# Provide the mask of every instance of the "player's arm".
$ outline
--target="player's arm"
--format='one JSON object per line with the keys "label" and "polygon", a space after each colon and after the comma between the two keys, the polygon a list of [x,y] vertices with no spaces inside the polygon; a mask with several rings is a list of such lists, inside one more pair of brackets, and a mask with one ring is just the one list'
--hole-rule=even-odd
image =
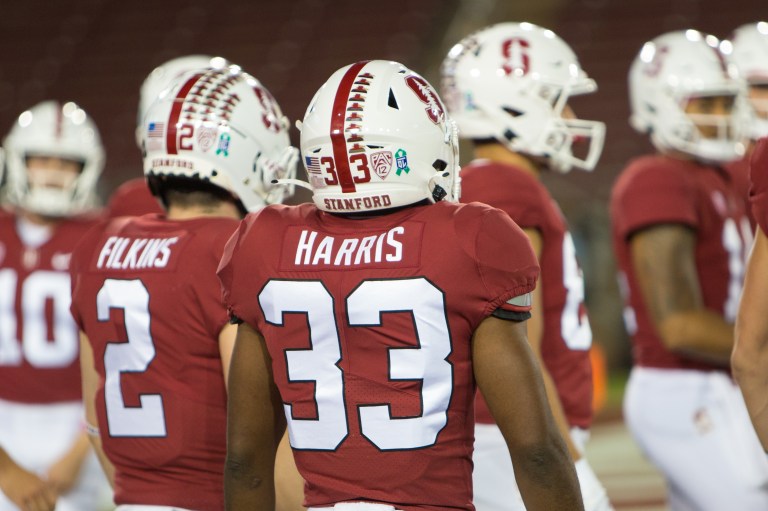
{"label": "player's arm", "polygon": [[732,359],[734,375],[740,386],[753,424],[764,449],[768,452],[768,368],[768,314],[768,248],[768,239],[762,229],[758,228],[755,243],[750,255],[735,330],[735,343]]}
{"label": "player's arm", "polygon": [[[275,477],[276,501],[276,511],[302,511],[303,491],[304,482],[296,467],[290,445],[288,441],[287,433],[285,433],[279,445],[276,456]],[[219,346],[225,382],[228,386],[228,376],[238,327],[233,324],[227,324],[221,331],[219,335]]]}
{"label": "player's arm", "polygon": [[53,511],[56,503],[56,493],[49,485],[35,474],[26,470],[17,464],[4,450],[0,447],[0,489],[5,496],[22,511]]}
{"label": "player's arm", "polygon": [[229,380],[229,373],[234,346],[238,328],[236,324],[226,324],[220,332],[218,337],[219,345],[219,349],[225,386],[228,388]]}
{"label": "player's arm", "polygon": [[489,408],[505,439],[515,468],[515,477],[527,509],[552,511],[561,510],[573,511],[584,509],[573,461],[557,427],[547,402],[541,373],[527,340],[525,322],[500,319],[492,316],[485,319],[477,328],[472,339],[473,367],[477,383],[485,398]]}
{"label": "player's arm", "polygon": [[[543,338],[544,324],[542,289],[541,281],[532,293],[532,307],[531,318],[527,321],[528,329],[528,340],[541,370],[547,397],[557,427],[561,434],[570,454],[574,461],[578,461],[582,457],[572,440],[570,433],[570,426],[568,422],[554,382],[542,359],[541,346]],[[534,229],[523,229],[528,237],[537,259],[540,260],[542,249],[542,238],[540,232]]]}
{"label": "player's arm", "polygon": [[51,465],[46,473],[46,477],[49,483],[60,495],[68,493],[74,486],[78,479],[85,460],[91,449],[91,445],[87,434],[84,430],[75,440],[65,454]]}
{"label": "player's arm", "polygon": [[733,326],[725,321],[722,316],[704,307],[695,261],[696,234],[693,230],[681,224],[662,224],[637,231],[630,239],[630,248],[633,267],[638,280],[643,299],[655,327],[662,341],[668,349],[681,355],[723,365],[728,365],[733,344]]}
{"label": "player's arm", "polygon": [[95,452],[105,474],[111,486],[114,487],[114,474],[115,470],[113,465],[104,452],[97,426],[98,422],[95,406],[96,395],[99,383],[99,377],[94,364],[94,357],[90,342],[85,333],[80,331],[80,356],[82,387],[82,393],[85,412],[85,419],[88,438]]}
{"label": "player's arm", "polygon": [[303,503],[304,497],[304,481],[296,466],[287,431],[282,438],[278,447],[276,458],[275,478],[276,498],[276,511],[304,511]]}
{"label": "player's arm", "polygon": [[275,490],[274,477],[276,450],[285,429],[285,422],[280,397],[272,377],[271,360],[263,338],[259,332],[246,323],[241,323],[238,328],[229,375],[227,445],[227,454],[224,478],[225,504],[228,511],[247,509],[257,511],[275,511]]}

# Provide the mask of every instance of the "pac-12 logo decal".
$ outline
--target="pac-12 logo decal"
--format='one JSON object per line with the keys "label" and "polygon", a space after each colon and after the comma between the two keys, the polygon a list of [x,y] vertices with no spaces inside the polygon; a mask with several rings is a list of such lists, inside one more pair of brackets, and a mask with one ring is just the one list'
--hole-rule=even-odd
{"label": "pac-12 logo decal", "polygon": [[504,41],[502,44],[502,53],[504,60],[502,68],[507,76],[511,75],[518,76],[524,76],[529,72],[530,66],[530,60],[529,51],[530,43],[525,39],[516,37]]}
{"label": "pac-12 logo decal", "polygon": [[393,158],[392,152],[388,151],[379,151],[371,154],[371,162],[375,172],[382,180],[386,178],[392,168]]}
{"label": "pac-12 logo decal", "polygon": [[202,151],[207,152],[213,145],[216,139],[217,129],[214,127],[204,126],[200,126],[197,130],[196,134],[198,146]]}
{"label": "pac-12 logo decal", "polygon": [[444,120],[445,114],[440,100],[437,94],[425,80],[419,76],[410,75],[404,79],[409,88],[414,91],[419,100],[427,105],[426,111],[429,118],[433,123],[438,124]]}

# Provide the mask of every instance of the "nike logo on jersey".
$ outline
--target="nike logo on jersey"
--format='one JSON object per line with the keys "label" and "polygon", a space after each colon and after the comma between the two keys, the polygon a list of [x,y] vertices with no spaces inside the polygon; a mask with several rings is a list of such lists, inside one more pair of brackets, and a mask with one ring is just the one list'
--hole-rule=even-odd
{"label": "nike logo on jersey", "polygon": [[178,237],[156,239],[140,238],[129,238],[113,236],[106,240],[100,251],[96,268],[127,269],[165,268],[171,256],[171,247],[178,242]]}
{"label": "nike logo on jersey", "polygon": [[294,263],[297,266],[352,266],[366,264],[388,262],[395,263],[403,260],[403,245],[401,240],[405,233],[404,226],[398,226],[380,234],[368,236],[338,238],[327,235],[320,237],[316,231],[302,230],[296,247]]}

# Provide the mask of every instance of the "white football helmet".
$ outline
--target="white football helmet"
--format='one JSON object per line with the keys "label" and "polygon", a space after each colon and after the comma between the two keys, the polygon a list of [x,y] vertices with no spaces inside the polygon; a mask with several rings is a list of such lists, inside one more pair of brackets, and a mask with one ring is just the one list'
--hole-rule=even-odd
{"label": "white football helmet", "polygon": [[[598,86],[582,69],[572,49],[551,31],[529,23],[509,23],[491,26],[465,38],[451,49],[442,64],[442,92],[451,115],[458,125],[460,137],[471,139],[494,139],[506,145],[510,150],[541,158],[554,170],[566,172],[574,167],[593,171],[602,151],[605,133],[605,123],[563,117],[563,112],[571,96],[595,92]],[[572,149],[576,140],[590,142],[583,159],[574,155]]]}
{"label": "white football helmet", "polygon": [[422,77],[397,62],[375,60],[355,63],[337,70],[317,92],[309,105],[301,125],[301,151],[314,201],[319,209],[332,212],[374,211],[413,204],[426,199],[432,202],[442,200],[459,201],[458,140],[455,124],[447,118],[443,104],[433,87]]}
{"label": "white football helmet", "polygon": [[254,212],[269,204],[281,202],[293,193],[292,187],[273,184],[276,179],[291,179],[295,176],[298,151],[290,145],[288,130],[290,125],[273,96],[257,79],[245,73],[235,65],[224,69],[204,68],[178,76],[147,111],[142,128],[142,143],[145,148],[144,171],[153,192],[165,202],[164,189],[168,177],[204,181],[227,191],[240,201],[243,211]]}
{"label": "white football helmet", "polygon": [[[640,133],[649,133],[652,142],[658,150],[675,150],[712,163],[732,161],[742,156],[745,150],[743,141],[746,113],[743,94],[744,88],[734,67],[727,64],[719,48],[718,38],[693,30],[685,30],[666,33],[646,43],[633,61],[629,74],[629,90],[631,111],[630,124]],[[734,96],[734,104],[731,115],[692,115],[685,112],[685,103],[693,97]],[[696,126],[708,126],[716,128],[718,135],[710,138],[703,136]]]}
{"label": "white football helmet", "polygon": [[[759,86],[768,92],[768,22],[762,21],[743,25],[736,29],[733,34],[729,46],[725,40],[723,44],[723,49],[729,61],[736,66],[742,78],[746,79],[748,86]],[[762,137],[768,136],[768,99],[749,98],[753,113],[750,125],[749,137],[755,140]]]}
{"label": "white football helmet", "polygon": [[[22,113],[5,139],[3,145],[6,153],[7,167],[6,199],[11,203],[31,212],[52,217],[63,217],[75,215],[91,208],[96,202],[95,188],[104,165],[104,151],[96,125],[83,109],[71,101],[63,104],[53,101],[45,101]],[[46,156],[72,160],[82,163],[82,171],[73,179],[59,180],[60,176],[50,175],[48,181],[61,181],[61,188],[36,184],[29,176],[26,160],[30,156]]]}
{"label": "white football helmet", "polygon": [[181,75],[191,71],[208,67],[216,69],[223,69],[231,65],[226,59],[217,56],[199,55],[189,55],[172,59],[160,65],[150,72],[141,85],[135,137],[137,145],[141,148],[143,120],[149,108],[154,102],[158,96],[173,80]]}

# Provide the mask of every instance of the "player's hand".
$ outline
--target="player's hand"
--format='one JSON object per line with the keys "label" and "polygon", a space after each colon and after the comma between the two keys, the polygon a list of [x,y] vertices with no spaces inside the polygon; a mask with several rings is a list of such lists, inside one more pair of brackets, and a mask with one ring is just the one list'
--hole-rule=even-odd
{"label": "player's hand", "polygon": [[59,495],[67,494],[75,485],[78,479],[83,460],[79,453],[74,453],[70,452],[50,466],[46,475],[48,483]]}
{"label": "player's hand", "polygon": [[0,488],[7,497],[23,511],[53,511],[55,507],[57,495],[53,488],[42,479],[33,473],[26,470],[19,466],[15,466],[5,471],[0,482]]}

